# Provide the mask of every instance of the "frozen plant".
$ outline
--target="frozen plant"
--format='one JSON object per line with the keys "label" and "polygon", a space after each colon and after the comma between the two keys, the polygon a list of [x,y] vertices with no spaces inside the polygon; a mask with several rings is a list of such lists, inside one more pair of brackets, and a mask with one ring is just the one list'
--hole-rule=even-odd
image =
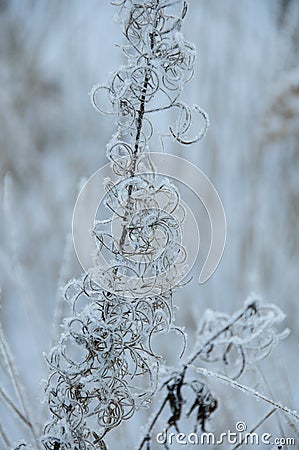
{"label": "frozen plant", "polygon": [[[65,297],[72,307],[72,316],[64,320],[64,330],[57,345],[53,347],[47,357],[50,373],[46,388],[48,405],[53,417],[45,428],[43,443],[48,450],[105,448],[104,437],[111,430],[132,416],[136,410],[149,404],[156,389],[159,376],[160,356],[153,351],[151,344],[152,336],[175,329],[184,336],[183,331],[174,325],[172,297],[186,271],[186,251],[181,242],[182,224],[185,214],[177,189],[170,181],[156,174],[149,153],[149,141],[154,129],[148,114],[171,108],[178,110],[179,116],[177,123],[169,128],[171,136],[184,145],[195,142],[205,134],[208,123],[207,115],[198,107],[190,108],[177,100],[184,85],[192,77],[195,54],[195,47],[184,39],[180,29],[187,10],[187,1],[123,1],[118,4],[120,8],[119,16],[127,42],[123,49],[129,63],[115,72],[108,86],[96,86],[91,93],[92,104],[99,111],[115,114],[117,118],[117,131],[107,146],[107,155],[111,162],[113,172],[121,179],[116,183],[106,180],[106,193],[104,204],[111,215],[107,220],[97,220],[93,233],[98,247],[94,265],[78,280],[73,280],[66,286]],[[204,128],[193,138],[189,134],[194,115],[205,120]],[[111,109],[106,112],[100,102],[106,96]],[[109,262],[103,266],[103,257]]]}
{"label": "frozen plant", "polygon": [[[192,78],[195,55],[195,47],[183,39],[181,25],[187,11],[187,2],[182,0],[125,0],[113,3],[119,7],[126,43],[123,49],[129,63],[114,73],[108,85],[95,87],[91,93],[92,104],[99,111],[115,115],[117,119],[117,131],[107,146],[107,152],[114,174],[119,177],[119,182],[105,181],[106,191],[104,204],[110,215],[106,220],[97,220],[93,233],[98,249],[93,266],[80,278],[69,282],[65,290],[65,298],[72,307],[72,315],[63,322],[64,329],[57,344],[52,348],[47,357],[50,374],[46,384],[47,402],[52,418],[45,428],[42,442],[47,450],[80,449],[106,449],[105,436],[124,421],[130,419],[139,408],[149,405],[160,383],[163,400],[138,448],[152,448],[153,429],[164,413],[170,412],[166,418],[167,431],[173,427],[179,433],[184,418],[192,420],[192,430],[207,430],[209,420],[218,407],[218,400],[202,377],[214,377],[270,403],[273,407],[297,419],[297,414],[236,381],[247,367],[268,355],[279,340],[284,336],[275,331],[274,325],[282,320],[283,315],[279,309],[252,299],[231,318],[225,314],[206,312],[199,333],[199,341],[192,355],[175,371],[169,370],[166,379],[161,381],[161,358],[153,351],[151,343],[154,335],[175,329],[184,337],[183,331],[174,325],[173,292],[178,289],[186,271],[186,251],[181,242],[182,226],[185,213],[178,190],[170,181],[156,174],[149,151],[149,141],[154,132],[150,114],[173,108],[179,118],[169,129],[169,134],[181,144],[192,144],[205,134],[208,124],[207,114],[195,105],[191,108],[178,100],[184,84]],[[192,137],[192,126],[195,119],[204,119],[204,128]],[[218,363],[219,373],[200,366],[204,363]],[[20,443],[19,448],[30,448]]]}
{"label": "frozen plant", "polygon": [[[196,434],[200,430],[206,433],[208,420],[218,407],[218,402],[207,383],[194,378],[194,372],[211,378],[215,378],[231,386],[246,392],[271,405],[275,409],[281,410],[298,421],[299,415],[295,412],[241,384],[237,381],[247,368],[269,355],[278,342],[288,334],[288,330],[278,333],[275,328],[285,317],[279,308],[273,305],[263,305],[258,298],[250,297],[245,303],[243,308],[231,317],[226,314],[207,310],[198,331],[198,340],[193,353],[182,366],[181,370],[175,372],[162,384],[161,388],[164,392],[164,397],[158,410],[149,424],[147,431],[141,441],[138,450],[151,448],[155,426],[159,420],[161,430],[161,422],[165,424],[166,437],[169,430],[173,427],[177,433],[181,433],[180,423],[185,418],[192,419],[193,426],[192,431]],[[217,363],[219,374],[200,366],[204,363]],[[168,405],[170,412],[170,416],[165,412]]]}
{"label": "frozen plant", "polygon": [[[178,191],[172,184],[156,175],[150,159],[148,143],[154,129],[148,115],[170,108],[179,109],[179,120],[169,129],[172,136],[183,145],[195,142],[205,133],[206,127],[193,139],[189,134],[194,114],[201,114],[207,120],[206,114],[197,107],[191,108],[178,101],[183,85],[192,77],[195,54],[195,47],[185,41],[179,29],[188,7],[185,1],[156,1],[140,2],[123,1],[118,4],[127,44],[123,48],[129,63],[114,73],[109,86],[96,86],[91,93],[92,103],[97,110],[117,115],[117,131],[107,146],[107,154],[114,172],[120,179],[118,183],[106,182],[105,206],[111,213],[110,219],[97,222],[93,232],[99,247],[94,266],[81,279],[70,282],[66,290],[66,299],[71,302],[73,315],[64,321],[65,330],[57,346],[53,348],[47,358],[50,369],[47,391],[52,420],[46,427],[43,441],[46,448],[106,448],[103,439],[109,431],[131,417],[137,409],[149,403],[157,387],[160,357],[152,351],[151,338],[155,333],[168,331],[174,327],[172,299],[173,291],[182,277],[186,255],[181,243],[181,221],[184,216]],[[199,424],[204,431],[206,422],[217,407],[217,401],[205,383],[199,380],[187,379],[187,372],[198,358],[223,362],[225,367],[234,370],[231,380],[239,378],[247,364],[255,362],[265,355],[279,339],[272,329],[272,324],[281,320],[282,315],[277,308],[260,306],[258,302],[250,302],[230,322],[227,316],[217,314],[205,318],[200,336],[206,341],[178,373],[174,373],[164,384],[166,393],[163,403],[140,446],[150,446],[152,429],[165,406],[169,404],[171,413],[167,424],[179,431],[178,423],[187,402],[183,396],[183,389],[190,388],[192,400],[186,415],[195,417],[195,430]],[[112,108],[106,112],[99,99],[106,95]],[[110,261],[108,267],[102,265],[102,254]],[[228,363],[235,352],[234,364]],[[142,382],[137,383],[136,378],[142,375]]]}

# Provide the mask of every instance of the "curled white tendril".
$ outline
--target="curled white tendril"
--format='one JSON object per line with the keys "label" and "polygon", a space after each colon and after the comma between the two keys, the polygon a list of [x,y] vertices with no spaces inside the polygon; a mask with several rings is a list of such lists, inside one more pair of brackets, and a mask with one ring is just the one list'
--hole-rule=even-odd
{"label": "curled white tendril", "polygon": [[[103,438],[112,429],[131,417],[137,409],[148,404],[157,386],[160,357],[152,350],[151,341],[154,334],[176,330],[184,336],[182,331],[173,325],[172,295],[186,268],[186,251],[182,243],[182,224],[185,214],[178,191],[170,181],[157,176],[148,155],[149,141],[154,132],[150,117],[151,113],[174,108],[179,118],[174,126],[169,127],[169,135],[182,144],[194,143],[205,134],[208,124],[207,114],[196,106],[191,108],[177,100],[185,83],[192,78],[196,53],[194,46],[182,38],[181,25],[187,11],[187,2],[183,0],[124,0],[111,3],[120,7],[119,16],[127,42],[123,49],[129,63],[114,73],[108,85],[94,87],[91,92],[91,101],[96,110],[117,116],[117,131],[107,146],[107,153],[114,173],[121,178],[118,183],[107,182],[104,203],[110,214],[110,219],[97,221],[93,232],[97,243],[98,252],[93,269],[79,279],[71,281],[66,287],[65,296],[72,306],[72,316],[64,321],[64,330],[57,345],[53,347],[47,357],[50,374],[46,387],[49,408],[53,418],[44,431],[43,444],[47,450],[93,450],[106,448]],[[195,136],[191,135],[191,127],[197,118],[204,119],[205,125]],[[109,269],[102,270],[100,257],[104,254],[109,261]]]}
{"label": "curled white tendril", "polygon": [[[140,116],[140,105],[142,104],[142,116],[149,121],[150,114],[172,108],[176,110],[179,118],[174,126],[169,127],[170,135],[182,144],[190,144],[196,142],[204,136],[209,124],[208,114],[196,105],[190,107],[177,100],[181,93],[184,85],[193,77],[196,52],[194,45],[184,39],[181,29],[181,25],[187,11],[187,2],[182,0],[175,1],[153,0],[136,2],[128,1],[114,3],[121,7],[119,17],[123,25],[123,32],[128,44],[123,46],[123,50],[128,59],[128,64],[114,73],[108,85],[95,85],[91,92],[91,103],[100,112],[114,114],[118,117],[118,138],[136,134],[136,122]],[[122,151],[133,164],[134,154],[134,148],[130,148],[123,142]],[[148,140],[142,128],[147,125],[145,120],[140,126],[141,140],[145,148]],[[191,124],[199,122],[198,131],[193,137],[191,133]],[[104,99],[110,104],[110,108],[101,104]],[[199,125],[203,120],[204,126]]]}
{"label": "curled white tendril", "polygon": [[[248,299],[241,314],[239,313],[232,317],[226,314],[207,310],[203,319],[199,333],[200,341],[208,340],[210,335],[217,335],[211,344],[204,347],[204,349],[200,354],[200,358],[206,362],[222,364],[226,375],[233,379],[239,378],[243,373],[247,367],[267,357],[280,340],[284,338],[288,335],[289,331],[287,328],[282,332],[277,332],[275,326],[281,322],[285,317],[284,313],[276,306],[272,304],[263,304],[256,298],[253,297]],[[223,330],[217,334],[217,330]]]}

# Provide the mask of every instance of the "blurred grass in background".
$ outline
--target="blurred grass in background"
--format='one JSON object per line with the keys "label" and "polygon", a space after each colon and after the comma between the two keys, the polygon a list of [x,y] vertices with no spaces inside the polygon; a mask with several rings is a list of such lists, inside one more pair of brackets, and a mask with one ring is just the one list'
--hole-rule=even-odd
{"label": "blurred grass in background", "polygon": [[[250,292],[258,291],[266,301],[278,304],[287,315],[286,323],[293,333],[263,366],[269,386],[260,381],[262,388],[292,408],[298,406],[299,390],[296,384],[298,370],[299,306],[299,142],[299,1],[233,0],[190,0],[190,10],[183,30],[187,39],[195,43],[198,53],[195,77],[187,87],[183,99],[190,103],[197,103],[209,112],[211,124],[207,138],[186,150],[169,141],[166,151],[186,158],[202,169],[216,186],[225,207],[228,229],[226,249],[221,264],[210,281],[198,289],[196,279],[175,297],[180,308],[177,318],[190,334],[190,348],[200,319],[206,307],[231,312],[239,308]],[[104,83],[111,72],[124,62],[120,49],[113,44],[122,42],[121,30],[113,20],[114,10],[103,0],[1,0],[0,5],[0,243],[1,321],[14,354],[20,374],[38,417],[42,392],[39,381],[47,373],[41,352],[49,350],[53,338],[52,327],[56,299],[60,297],[60,285],[69,278],[81,273],[70,240],[72,211],[80,183],[106,162],[105,145],[115,129],[112,118],[99,116],[92,108],[87,94],[95,82]],[[251,399],[242,400],[242,395],[215,384],[224,407],[216,425],[226,429],[233,419],[246,419],[249,423],[263,407]],[[0,402],[0,419],[16,440],[24,434]],[[134,422],[119,432],[127,434],[129,449],[136,441]],[[236,416],[235,404],[245,401],[242,411],[245,417]],[[9,382],[1,368],[1,378],[9,390]],[[176,354],[168,350],[170,362],[176,361]],[[167,352],[169,345],[166,340],[161,347]],[[164,118],[167,125],[172,117]]]}

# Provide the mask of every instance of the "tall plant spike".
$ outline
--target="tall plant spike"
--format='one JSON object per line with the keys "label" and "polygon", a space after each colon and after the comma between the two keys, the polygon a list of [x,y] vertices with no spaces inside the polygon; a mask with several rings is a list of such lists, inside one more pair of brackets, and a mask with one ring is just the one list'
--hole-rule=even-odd
{"label": "tall plant spike", "polygon": [[[47,357],[50,374],[46,386],[48,404],[52,416],[44,431],[43,444],[49,450],[106,448],[103,438],[110,431],[132,416],[138,408],[148,405],[157,387],[160,358],[152,349],[151,342],[153,335],[174,330],[172,296],[186,270],[186,251],[181,242],[184,211],[177,188],[168,180],[157,175],[150,159],[149,142],[154,130],[150,114],[172,108],[177,112],[178,121],[169,128],[169,135],[183,145],[195,142],[205,134],[208,124],[207,114],[196,106],[191,108],[178,100],[184,84],[192,78],[196,52],[194,46],[182,38],[181,27],[188,6],[185,0],[126,0],[111,3],[119,7],[119,17],[127,43],[122,47],[129,63],[116,71],[108,85],[96,86],[91,91],[91,102],[98,111],[114,114],[117,120],[117,131],[107,146],[107,154],[114,173],[120,179],[116,184],[107,179],[104,203],[110,215],[107,220],[97,220],[93,233],[97,243],[98,252],[93,266],[79,279],[71,281],[66,287],[65,296],[72,306],[72,316],[64,320],[64,330],[57,345],[53,347]],[[191,126],[196,118],[205,119],[203,128],[195,137],[191,136]],[[102,257],[109,262],[108,267],[102,265]],[[108,100],[110,107],[105,109],[104,104]]]}

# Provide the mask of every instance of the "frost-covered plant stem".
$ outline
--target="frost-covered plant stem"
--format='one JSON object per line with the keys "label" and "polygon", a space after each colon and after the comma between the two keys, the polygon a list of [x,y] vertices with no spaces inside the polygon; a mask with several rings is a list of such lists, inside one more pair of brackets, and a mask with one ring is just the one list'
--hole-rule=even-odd
{"label": "frost-covered plant stem", "polygon": [[[200,341],[192,356],[183,365],[181,370],[175,372],[162,383],[160,390],[166,390],[161,405],[151,421],[137,450],[142,450],[145,444],[150,445],[152,432],[156,424],[161,417],[167,404],[173,413],[167,424],[167,430],[173,425],[178,432],[178,423],[182,416],[187,402],[183,399],[182,387],[192,385],[193,381],[187,380],[187,372],[194,371],[208,378],[215,378],[230,386],[235,388],[269,404],[274,407],[272,413],[276,410],[283,412],[299,421],[298,413],[289,409],[251,388],[242,384],[237,381],[250,363],[254,363],[263,357],[265,353],[259,354],[260,349],[266,350],[268,355],[278,341],[286,336],[288,329],[278,335],[272,326],[282,321],[284,316],[280,310],[272,305],[263,305],[256,299],[249,299],[245,304],[242,310],[233,315],[231,319],[223,314],[214,314],[209,311],[204,319],[199,333]],[[194,366],[194,362],[203,356],[203,360],[207,362],[214,359],[217,354],[217,347],[220,348],[219,359],[222,358],[226,366],[230,366],[227,357],[234,346],[238,347],[242,358],[240,368],[233,379],[220,373],[216,373],[203,367]],[[205,422],[218,404],[207,390],[207,395],[196,399],[194,403],[202,413],[196,417],[201,420],[202,429],[204,432]],[[247,356],[248,349],[251,350],[251,345],[257,343],[261,344],[257,348],[256,355]],[[172,385],[176,387],[175,391],[171,389],[174,396],[168,396]],[[264,420],[271,416],[269,412]]]}
{"label": "frost-covered plant stem", "polygon": [[[180,386],[184,386],[186,373],[188,369],[194,369],[193,363],[207,348],[211,346],[216,339],[228,330],[237,321],[244,316],[245,312],[248,310],[248,306],[245,306],[245,308],[225,326],[216,332],[210,337],[207,340],[190,358],[187,363],[183,364],[181,371],[173,373],[171,377],[164,381],[160,389],[163,389],[169,383],[174,379],[177,379],[180,385]],[[169,401],[166,393],[162,402],[157,412],[148,427],[147,431],[140,444],[137,450],[142,450],[144,446],[150,439],[151,434],[156,424],[163,412]],[[197,370],[200,372],[200,369]]]}
{"label": "frost-covered plant stem", "polygon": [[251,395],[259,400],[260,400],[273,406],[278,410],[290,416],[299,421],[299,414],[295,411],[293,411],[277,402],[272,399],[270,399],[265,395],[251,388],[223,375],[210,370],[193,366],[189,366],[191,367],[201,374],[207,377],[214,378],[221,381],[225,384],[240,390],[244,393]]}
{"label": "frost-covered plant stem", "polygon": [[0,387],[0,395],[3,399],[4,401],[7,405],[12,411],[21,421],[25,426],[31,428],[31,424],[30,423],[27,419],[16,406],[14,403],[5,391]]}
{"label": "frost-covered plant stem", "polygon": [[9,440],[1,425],[0,426],[0,435],[2,438],[5,444],[9,449],[12,448],[12,445]]}
{"label": "frost-covered plant stem", "polygon": [[[98,94],[107,94],[112,106],[113,113],[118,116],[117,131],[107,146],[107,153],[113,171],[121,180],[117,182],[107,181],[104,203],[111,215],[107,221],[98,220],[93,233],[99,249],[94,264],[79,280],[73,280],[67,285],[65,297],[71,303],[73,315],[64,321],[64,332],[47,357],[50,373],[46,388],[52,419],[45,429],[43,442],[47,450],[56,450],[106,447],[103,439],[108,432],[133,415],[138,408],[148,405],[156,389],[161,358],[152,351],[151,342],[153,334],[174,330],[172,295],[181,275],[185,262],[185,252],[180,239],[181,225],[179,217],[182,209],[178,192],[174,185],[155,174],[149,155],[149,141],[154,127],[145,114],[164,109],[164,105],[153,107],[162,93],[167,103],[180,111],[181,117],[177,124],[175,132],[170,128],[171,135],[180,142],[190,128],[192,115],[187,106],[176,101],[183,86],[192,76],[195,51],[192,45],[184,40],[180,32],[181,22],[186,13],[187,5],[185,1],[137,1],[125,0],[120,2],[120,18],[128,44],[123,47],[129,63],[115,72],[109,86],[96,86],[91,93],[92,104],[99,111]],[[104,267],[101,257],[105,253],[110,263]],[[115,234],[111,226],[119,222],[119,231]],[[143,380],[139,386],[135,381],[136,377]],[[150,126],[149,136],[145,125]]]}
{"label": "frost-covered plant stem", "polygon": [[0,386],[0,394],[6,403],[29,430],[31,434],[38,449],[41,449],[40,445],[38,433],[32,418],[24,396],[23,388],[21,385],[14,363],[11,353],[5,338],[3,330],[0,324],[0,350],[2,355],[14,387],[15,392],[23,410],[23,414],[20,410],[15,404]]}
{"label": "frost-covered plant stem", "polygon": [[[247,305],[238,315],[237,317],[232,319],[230,323],[226,325],[211,336],[191,357],[187,363],[183,364],[182,370],[173,374],[171,378],[166,381],[162,383],[161,389],[174,379],[174,377],[178,379],[181,385],[184,385],[184,380],[186,373],[189,368],[194,369],[192,365],[197,358],[205,351],[206,351],[207,347],[211,346],[216,339],[223,333],[231,327],[236,321],[242,317],[248,308]],[[157,412],[151,422],[146,433],[141,442],[137,450],[142,450],[143,447],[148,440],[151,433],[154,427],[162,413],[168,402],[167,394],[163,400]]]}
{"label": "frost-covered plant stem", "polygon": [[[152,163],[149,143],[155,129],[149,115],[172,108],[179,113],[176,123],[169,127],[169,136],[185,146],[197,141],[205,134],[208,124],[207,114],[195,105],[191,108],[178,100],[184,84],[192,78],[196,51],[194,46],[185,40],[181,32],[181,25],[187,11],[187,2],[183,0],[121,0],[118,4],[126,42],[123,50],[129,62],[114,73],[109,84],[92,88],[91,101],[96,110],[103,112],[101,97],[104,93],[110,102],[109,112],[117,117],[117,131],[107,145],[107,153],[114,179],[105,180],[106,191],[102,204],[110,216],[104,220],[97,219],[93,232],[97,245],[97,252],[92,266],[78,279],[69,281],[65,291],[65,297],[72,307],[72,315],[64,320],[64,330],[57,345],[52,348],[47,358],[50,373],[46,385],[47,399],[52,419],[45,427],[43,443],[47,450],[93,450],[107,448],[104,439],[110,431],[132,417],[137,410],[150,404],[159,384],[161,357],[153,351],[151,343],[154,335],[175,330],[184,333],[174,325],[173,291],[178,288],[186,273],[186,250],[182,243],[182,225],[185,215],[178,190],[168,178],[157,174]],[[171,413],[166,426],[179,432],[178,425],[183,413],[194,420],[194,430],[199,426],[204,431],[208,420],[219,405],[206,383],[199,379],[187,378],[196,360],[217,361],[233,373],[226,379],[237,380],[248,366],[268,355],[281,337],[271,327],[283,318],[281,311],[271,305],[262,305],[257,301],[251,301],[231,319],[228,315],[209,312],[199,333],[201,342],[181,369],[172,374],[162,386],[165,391],[164,399],[139,448],[146,444],[150,449],[153,429],[168,403]],[[195,137],[190,136],[195,117],[205,120],[204,129]],[[192,404],[185,401],[184,392],[188,387]],[[236,357],[234,363],[229,362],[232,351]]]}

